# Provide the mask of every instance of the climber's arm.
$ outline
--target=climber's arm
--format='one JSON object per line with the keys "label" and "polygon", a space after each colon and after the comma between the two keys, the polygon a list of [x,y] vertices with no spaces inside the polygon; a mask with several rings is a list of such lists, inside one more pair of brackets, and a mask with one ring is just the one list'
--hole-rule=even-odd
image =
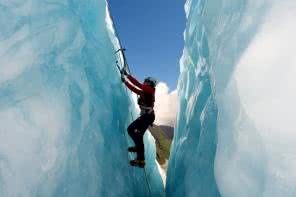
{"label": "climber's arm", "polygon": [[134,85],[140,89],[142,89],[142,84],[136,79],[132,76],[131,75],[127,75],[128,80]]}
{"label": "climber's arm", "polygon": [[133,92],[139,95],[143,92],[142,90],[137,88],[130,83],[129,81],[126,81],[124,82],[127,87]]}

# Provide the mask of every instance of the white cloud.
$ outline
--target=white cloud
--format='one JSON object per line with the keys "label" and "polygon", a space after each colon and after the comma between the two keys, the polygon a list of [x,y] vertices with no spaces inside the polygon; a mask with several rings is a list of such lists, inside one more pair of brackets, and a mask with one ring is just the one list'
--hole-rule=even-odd
{"label": "white cloud", "polygon": [[175,125],[178,103],[177,90],[171,91],[173,92],[169,92],[169,88],[166,83],[162,82],[161,82],[157,85],[156,89],[155,102],[155,109],[156,117],[155,124],[162,125],[174,126]]}

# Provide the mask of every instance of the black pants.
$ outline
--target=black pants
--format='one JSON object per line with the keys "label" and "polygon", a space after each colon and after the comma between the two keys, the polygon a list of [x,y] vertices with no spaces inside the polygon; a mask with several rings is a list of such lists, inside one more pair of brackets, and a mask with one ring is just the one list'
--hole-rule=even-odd
{"label": "black pants", "polygon": [[145,132],[148,128],[154,122],[155,118],[154,112],[151,113],[150,114],[146,113],[142,114],[142,115],[129,125],[128,129],[127,129],[130,136],[133,140],[135,144],[135,146],[137,150],[137,159],[140,160],[145,160],[144,152],[145,154],[143,138]]}

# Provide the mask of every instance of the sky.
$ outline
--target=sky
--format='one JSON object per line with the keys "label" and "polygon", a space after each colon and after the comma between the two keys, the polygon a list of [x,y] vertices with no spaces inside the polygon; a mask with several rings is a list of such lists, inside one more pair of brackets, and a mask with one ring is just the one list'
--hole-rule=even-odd
{"label": "sky", "polygon": [[182,55],[184,45],[183,34],[186,22],[184,8],[185,0],[109,0],[110,11],[123,47],[127,49],[126,53],[131,72],[137,78],[142,81],[148,76],[152,76],[158,80],[167,84],[170,90],[174,90],[176,87],[179,74],[179,61]]}

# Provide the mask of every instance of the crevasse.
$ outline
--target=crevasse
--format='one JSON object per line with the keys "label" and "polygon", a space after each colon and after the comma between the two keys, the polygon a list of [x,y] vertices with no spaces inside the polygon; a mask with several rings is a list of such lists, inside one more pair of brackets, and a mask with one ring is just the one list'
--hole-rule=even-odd
{"label": "crevasse", "polygon": [[133,157],[127,153],[128,138],[125,134],[127,126],[136,115],[133,101],[122,85],[115,64],[117,58],[114,53],[119,47],[108,12],[106,0],[77,0],[73,1],[57,0],[0,0],[0,7],[0,147],[0,196],[22,196],[26,197],[39,196],[115,196],[163,196],[163,188],[161,180],[155,161],[153,140],[150,136],[146,135],[146,153],[147,157],[146,178],[143,170],[130,167],[128,161]]}
{"label": "crevasse", "polygon": [[[59,0],[0,0],[0,189],[0,196],[163,196],[163,187],[155,162],[153,139],[148,134],[145,139],[147,160],[146,174],[142,169],[131,168],[127,162],[133,156],[127,154],[126,148],[130,142],[124,132],[127,126],[137,114],[131,97],[121,84],[115,62],[117,58],[113,52],[120,47],[112,25],[105,0],[77,0],[73,1]],[[296,44],[294,37],[295,33],[296,4],[294,0],[278,1],[272,0],[186,0],[187,27],[184,34],[185,44],[181,65],[178,89],[180,101],[175,137],[169,164],[166,193],[167,196],[208,196],[245,197],[255,196],[262,197],[276,196],[294,197],[296,193],[295,145],[296,137],[294,129],[295,117],[294,113],[296,96],[295,79],[296,74],[294,53]]]}

